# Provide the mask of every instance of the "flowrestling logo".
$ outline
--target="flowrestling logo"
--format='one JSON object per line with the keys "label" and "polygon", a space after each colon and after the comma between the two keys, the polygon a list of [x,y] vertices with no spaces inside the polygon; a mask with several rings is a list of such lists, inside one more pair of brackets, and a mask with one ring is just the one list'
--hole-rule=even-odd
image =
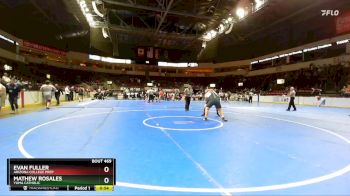
{"label": "flowrestling logo", "polygon": [[340,12],[338,11],[340,10],[321,10],[322,16],[338,16]]}

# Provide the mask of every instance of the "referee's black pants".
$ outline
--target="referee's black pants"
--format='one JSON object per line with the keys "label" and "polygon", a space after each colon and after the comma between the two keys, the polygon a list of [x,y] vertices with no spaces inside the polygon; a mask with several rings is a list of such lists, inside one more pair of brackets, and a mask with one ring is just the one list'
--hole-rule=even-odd
{"label": "referee's black pants", "polygon": [[188,111],[189,111],[190,101],[191,103],[191,97],[187,96],[185,98],[186,103],[185,104],[185,110]]}
{"label": "referee's black pants", "polygon": [[249,101],[248,99],[249,103],[252,103],[252,96],[249,96]]}
{"label": "referee's black pants", "polygon": [[60,93],[59,92],[55,92],[55,96],[57,104],[58,105],[60,105]]}
{"label": "referee's black pants", "polygon": [[295,98],[296,97],[290,97],[289,105],[287,110],[289,111],[291,107],[291,105],[294,109],[295,111],[296,109],[296,107],[294,102]]}
{"label": "referee's black pants", "polygon": [[16,111],[14,110],[18,109],[18,96],[9,96],[9,101],[12,111]]}

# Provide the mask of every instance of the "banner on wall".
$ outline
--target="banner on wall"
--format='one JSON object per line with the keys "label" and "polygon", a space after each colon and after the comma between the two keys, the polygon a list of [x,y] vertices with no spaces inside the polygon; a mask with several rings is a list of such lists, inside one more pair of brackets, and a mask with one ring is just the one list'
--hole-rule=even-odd
{"label": "banner on wall", "polygon": [[62,56],[66,56],[66,52],[64,51],[53,48],[38,44],[27,41],[23,41],[23,47],[26,47],[32,49],[38,50],[42,52],[52,53],[58,55]]}
{"label": "banner on wall", "polygon": [[137,51],[137,57],[140,58],[144,58],[145,51],[144,48],[138,48]]}
{"label": "banner on wall", "polygon": [[336,18],[336,34],[342,34],[350,32],[350,12],[346,12],[346,13],[341,15],[337,17]]}

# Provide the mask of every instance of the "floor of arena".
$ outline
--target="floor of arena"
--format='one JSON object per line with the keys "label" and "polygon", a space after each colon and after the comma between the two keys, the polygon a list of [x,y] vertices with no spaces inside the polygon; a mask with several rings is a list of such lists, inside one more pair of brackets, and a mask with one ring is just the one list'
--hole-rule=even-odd
{"label": "floor of arena", "polygon": [[[9,192],[6,183],[6,158],[52,158],[117,158],[117,184],[114,192],[101,194],[126,195],[144,194],[151,195],[187,195],[191,194],[228,195],[270,194],[287,195],[350,195],[350,190],[350,110],[346,109],[299,106],[297,112],[286,112],[286,105],[274,104],[222,103],[228,122],[222,123],[212,108],[209,121],[203,121],[201,115],[204,102],[192,102],[190,112],[184,112],[184,102],[164,101],[160,103],[147,103],[143,101],[98,100],[81,103],[75,103],[56,108],[0,119],[0,195],[34,194],[30,192]],[[73,194],[80,195],[82,192],[57,192],[49,194]],[[96,195],[96,192],[85,192],[84,194]],[[48,194],[48,192],[35,192],[35,194]]]}

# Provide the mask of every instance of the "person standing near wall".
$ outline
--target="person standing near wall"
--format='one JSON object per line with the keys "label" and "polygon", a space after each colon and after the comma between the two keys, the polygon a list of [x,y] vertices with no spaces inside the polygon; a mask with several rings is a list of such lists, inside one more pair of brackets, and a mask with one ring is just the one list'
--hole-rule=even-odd
{"label": "person standing near wall", "polygon": [[5,106],[6,94],[6,87],[0,83],[0,112],[2,108],[3,107]]}
{"label": "person standing near wall", "polygon": [[1,78],[2,79],[0,79],[3,85],[6,85],[10,83],[11,81],[11,79],[6,72],[5,72]]}
{"label": "person standing near wall", "polygon": [[295,92],[294,87],[290,87],[289,95],[290,99],[289,101],[289,105],[287,109],[287,111],[290,111],[291,106],[295,109],[292,111],[296,111],[296,107],[294,102],[295,100],[296,90]]}
{"label": "person standing near wall", "polygon": [[57,85],[59,84],[55,84],[55,88],[56,88],[55,92],[56,104],[57,106],[60,105],[60,99],[61,93],[63,96],[63,90],[61,89],[62,88]]}
{"label": "person standing near wall", "polygon": [[68,85],[67,87],[66,85],[65,90],[66,101],[70,101],[70,90]]}
{"label": "person standing near wall", "polygon": [[148,99],[148,103],[150,103],[152,100],[152,104],[154,102],[154,98],[155,94],[154,96],[154,90],[151,88],[147,90]]}
{"label": "person standing near wall", "polygon": [[81,86],[82,87],[78,87],[78,94],[79,98],[78,96],[79,102],[82,102],[84,97],[84,93],[85,91],[83,87]]}
{"label": "person standing near wall", "polygon": [[180,101],[181,100],[180,93],[179,89],[175,89],[175,100]]}
{"label": "person standing near wall", "polygon": [[70,91],[69,98],[70,96],[70,101],[73,101],[74,99],[74,95],[75,87],[73,86],[70,87]]}
{"label": "person standing near wall", "polygon": [[249,97],[248,102],[251,103],[252,103],[253,99],[254,92],[253,94],[252,90],[250,90],[249,93]]}
{"label": "person standing near wall", "polygon": [[9,96],[9,100],[11,108],[14,114],[18,112],[18,101],[19,93],[21,90],[20,86],[18,85],[14,79],[13,78],[7,88],[7,92]]}
{"label": "person standing near wall", "polygon": [[221,100],[225,100],[225,92],[224,94],[222,87],[219,91],[219,94],[218,94]]}
{"label": "person standing near wall", "polygon": [[164,96],[164,92],[163,89],[160,89],[159,94],[159,103],[162,99],[163,101]]}

